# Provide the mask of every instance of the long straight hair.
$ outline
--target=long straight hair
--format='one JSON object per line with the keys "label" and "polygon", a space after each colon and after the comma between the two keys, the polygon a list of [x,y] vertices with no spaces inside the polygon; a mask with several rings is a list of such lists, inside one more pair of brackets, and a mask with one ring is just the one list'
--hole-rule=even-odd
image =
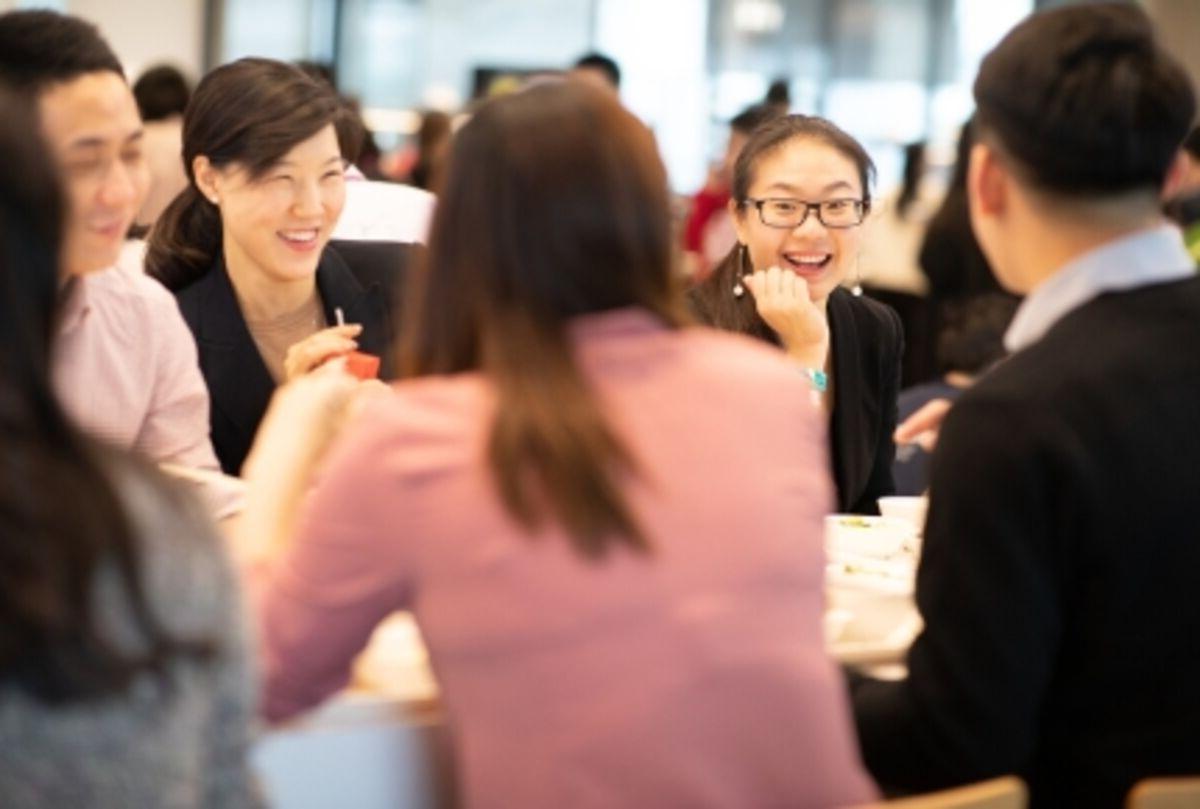
{"label": "long straight hair", "polygon": [[[109,479],[102,471],[102,452],[79,434],[58,405],[51,389],[49,347],[59,300],[58,259],[64,204],[50,159],[36,136],[36,117],[25,102],[0,89],[0,215],[0,682],[13,685],[45,703],[65,703],[103,696],[124,689],[136,675],[148,670],[159,672],[177,654],[208,656],[213,647],[205,641],[181,642],[167,636],[148,607],[139,576],[139,556],[133,531]],[[101,628],[106,623],[94,608],[97,574],[104,567],[112,567],[124,592],[142,652],[136,654],[117,648]]]}
{"label": "long straight hair", "polygon": [[[750,189],[762,160],[795,140],[815,140],[831,147],[853,162],[859,174],[865,211],[871,207],[870,185],[876,171],[873,162],[860,143],[829,120],[815,116],[788,115],[770,121],[758,128],[747,142],[735,164],[730,196],[741,213],[746,211]],[[770,343],[779,344],[779,338],[758,313],[752,295],[734,296],[733,291],[741,276],[751,271],[744,246],[736,244],[704,282],[690,291],[688,299],[694,313],[702,322],[715,327],[752,336]]]}
{"label": "long straight hair", "polygon": [[456,136],[432,228],[426,265],[417,275],[401,349],[403,369],[408,376],[482,371],[494,385],[498,398],[488,446],[488,465],[505,510],[531,533],[552,516],[566,530],[577,550],[586,557],[599,557],[615,542],[647,551],[650,546],[623,492],[621,476],[636,472],[635,460],[613,432],[573,357],[569,328],[571,318],[626,307],[642,307],[673,328],[685,321],[674,273],[667,179],[651,133],[607,93],[566,81],[541,85],[486,104]]}
{"label": "long straight hair", "polygon": [[198,191],[193,168],[194,158],[203,155],[218,169],[236,165],[246,169],[252,179],[262,176],[293,148],[331,124],[335,126],[344,159],[355,159],[353,145],[362,140],[355,120],[327,83],[314,79],[295,66],[270,59],[246,58],[216,68],[201,80],[184,113],[182,158],[189,183],[160,216],[149,236],[145,269],[172,290],[179,290],[205,275],[220,254],[223,236],[219,208]]}

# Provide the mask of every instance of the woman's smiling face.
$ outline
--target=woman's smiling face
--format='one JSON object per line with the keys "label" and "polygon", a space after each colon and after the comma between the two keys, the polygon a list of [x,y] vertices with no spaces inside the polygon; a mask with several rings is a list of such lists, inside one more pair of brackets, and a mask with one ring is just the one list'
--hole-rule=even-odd
{"label": "woman's smiling face", "polygon": [[[810,297],[815,302],[823,301],[847,277],[857,261],[862,227],[828,228],[820,222],[815,209],[810,209],[804,223],[794,228],[778,228],[764,224],[753,202],[735,209],[734,220],[739,242],[747,247],[753,270],[765,270],[774,265],[791,270],[808,282]],[[798,136],[761,155],[754,166],[748,196],[754,199],[785,199],[811,203],[823,203],[835,200],[864,200],[864,190],[859,168],[852,158],[819,138]]]}

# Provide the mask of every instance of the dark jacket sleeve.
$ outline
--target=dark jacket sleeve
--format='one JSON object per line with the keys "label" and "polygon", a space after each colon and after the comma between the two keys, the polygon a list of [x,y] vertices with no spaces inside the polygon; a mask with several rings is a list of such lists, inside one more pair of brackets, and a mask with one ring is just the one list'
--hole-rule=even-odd
{"label": "dark jacket sleeve", "polygon": [[1002,402],[978,401],[968,395],[958,402],[945,423],[933,461],[930,511],[917,581],[917,605],[926,626],[908,654],[908,679],[892,682],[866,680],[853,683],[852,700],[865,763],[881,785],[919,790],[933,789],[1027,769],[1037,743],[1039,715],[1051,678],[1063,620],[1050,535],[1054,501],[1053,466],[1038,448],[1036,415]]}

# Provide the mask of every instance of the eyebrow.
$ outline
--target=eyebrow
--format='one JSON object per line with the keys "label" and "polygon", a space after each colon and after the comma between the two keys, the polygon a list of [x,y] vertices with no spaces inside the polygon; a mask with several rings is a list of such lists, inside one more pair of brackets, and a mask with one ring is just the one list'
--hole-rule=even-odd
{"label": "eyebrow", "polygon": [[[328,158],[322,165],[329,165],[335,163],[341,164],[345,162],[345,159],[340,155]],[[281,160],[274,165],[285,167],[291,167],[297,165],[295,161]]]}
{"label": "eyebrow", "polygon": [[[101,148],[107,145],[108,140],[103,137],[95,135],[88,135],[80,138],[70,143],[66,148],[71,151],[83,151]],[[124,138],[121,145],[124,146],[141,142],[144,138],[144,130],[139,128]]]}
{"label": "eyebrow", "polygon": [[[828,184],[822,188],[820,193],[824,194],[832,191],[844,189],[849,190],[853,190],[853,184],[843,180],[839,180]],[[785,182],[776,182],[767,187],[767,191],[778,190],[793,193],[798,193],[799,189],[797,187]]]}

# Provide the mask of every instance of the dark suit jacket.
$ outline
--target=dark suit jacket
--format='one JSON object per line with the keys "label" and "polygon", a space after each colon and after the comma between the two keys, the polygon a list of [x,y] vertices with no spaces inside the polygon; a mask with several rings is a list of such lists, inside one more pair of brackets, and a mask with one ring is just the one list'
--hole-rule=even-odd
{"label": "dark suit jacket", "polygon": [[881,784],[926,791],[1007,773],[1021,774],[1030,785],[1032,807],[1120,807],[1131,784],[1151,775],[1200,774],[1200,532],[1197,521],[1200,481],[1200,278],[1104,295],[1064,316],[1041,340],[1002,362],[960,397],[944,423],[932,463],[931,499],[915,596],[926,626],[909,652],[907,680],[856,682],[853,701],[865,763]]}
{"label": "dark suit jacket", "polygon": [[[220,258],[203,277],[175,293],[180,309],[197,342],[201,370],[209,389],[212,442],[223,471],[236,476],[243,464],[275,386],[246,325],[223,262]],[[396,296],[385,286],[380,267],[390,266],[404,245],[390,245],[376,252],[376,260],[357,263],[370,265],[378,280],[365,287],[342,259],[335,245],[326,247],[317,269],[317,286],[327,322],[336,322],[334,309],[340,306],[347,322],[364,325],[358,340],[360,351],[381,356],[381,377],[391,378],[393,370],[393,318],[390,307]],[[399,287],[402,270],[396,273],[395,286]]]}
{"label": "dark suit jacket", "polygon": [[845,513],[877,513],[876,498],[894,493],[892,467],[895,451],[892,435],[896,426],[903,337],[902,327],[896,313],[885,305],[839,288],[829,295],[827,314],[831,335],[832,377],[834,399],[830,430],[832,465],[837,489],[838,511]]}

